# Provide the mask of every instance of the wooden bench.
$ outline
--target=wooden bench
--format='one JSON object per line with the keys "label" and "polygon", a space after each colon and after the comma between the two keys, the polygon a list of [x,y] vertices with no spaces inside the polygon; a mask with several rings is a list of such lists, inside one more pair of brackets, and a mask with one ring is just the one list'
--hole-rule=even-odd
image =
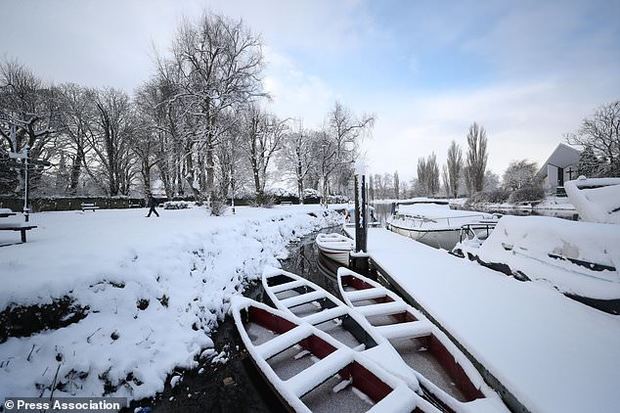
{"label": "wooden bench", "polygon": [[293,205],[293,202],[291,201],[282,201],[281,200],[280,205]]}
{"label": "wooden bench", "polygon": [[82,212],[83,212],[87,210],[92,210],[90,211],[96,212],[94,211],[100,208],[93,203],[83,203],[82,202],[81,207]]}
{"label": "wooden bench", "polygon": [[17,231],[21,232],[21,240],[23,243],[27,243],[26,235],[26,231],[33,229],[38,227],[35,225],[31,225],[27,223],[0,223],[0,231],[4,230],[9,231]]}

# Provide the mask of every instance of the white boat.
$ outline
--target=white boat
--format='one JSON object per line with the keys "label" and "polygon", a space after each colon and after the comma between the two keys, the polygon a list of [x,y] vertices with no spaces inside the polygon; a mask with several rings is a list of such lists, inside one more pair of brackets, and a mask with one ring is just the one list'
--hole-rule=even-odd
{"label": "white boat", "polygon": [[349,265],[349,255],[356,245],[353,240],[341,234],[335,233],[331,233],[329,234],[318,234],[315,241],[320,252],[337,263],[347,266]]}
{"label": "white boat", "polygon": [[479,408],[484,411],[508,411],[498,395],[489,387],[470,361],[443,332],[427,319],[422,313],[406,303],[401,297],[377,282],[345,268],[339,268],[338,273],[338,287],[345,304],[363,314],[374,330],[391,343],[408,365],[414,369],[421,387],[429,391],[439,399],[450,409],[456,412],[463,411],[474,411]]}
{"label": "white boat", "polygon": [[575,207],[582,221],[612,224],[620,224],[620,178],[593,178],[587,179],[582,176],[575,180],[569,181],[565,183],[564,188],[569,200]]}
{"label": "white boat", "polygon": [[429,203],[425,202],[399,206],[397,211],[387,220],[387,228],[392,231],[437,248],[452,250],[459,240],[462,225],[490,222],[497,222],[493,215],[475,211],[455,210],[451,209],[447,203]]}
{"label": "white boat", "polygon": [[252,361],[289,411],[298,412],[328,412],[336,409],[341,412],[354,411],[409,413],[413,411],[432,412],[425,401],[417,395],[402,381],[386,372],[380,366],[344,345],[310,324],[301,322],[293,316],[249,299],[237,296],[231,301],[231,309],[237,329]]}
{"label": "white boat", "polygon": [[[480,391],[481,386],[486,386],[471,364],[466,366],[474,371],[464,375],[457,369],[461,364],[453,361],[451,368],[462,376],[453,379],[442,369],[435,371],[439,364],[429,364],[426,360],[424,366],[413,366],[407,363],[388,339],[383,336],[380,331],[373,327],[363,314],[350,307],[319,286],[297,275],[280,270],[263,274],[263,285],[269,298],[277,308],[315,326],[349,347],[379,364],[390,373],[405,381],[410,388],[420,394],[428,405],[430,411],[451,411],[456,412],[475,411],[478,405],[482,409],[491,407],[491,411],[506,411],[498,397],[489,390],[488,403],[486,399],[486,387]],[[433,380],[428,379],[415,369],[420,367],[428,368],[432,374]],[[465,391],[461,391],[451,380],[463,380]],[[412,354],[421,352],[419,348],[407,348]],[[425,323],[418,323],[416,327],[421,332]],[[457,353],[451,351],[444,354],[444,358]],[[456,348],[452,345],[449,349],[456,352]],[[436,385],[434,380],[442,380]],[[419,356],[416,361],[424,360]],[[499,409],[493,410],[496,404]],[[474,376],[474,381],[469,380]]]}

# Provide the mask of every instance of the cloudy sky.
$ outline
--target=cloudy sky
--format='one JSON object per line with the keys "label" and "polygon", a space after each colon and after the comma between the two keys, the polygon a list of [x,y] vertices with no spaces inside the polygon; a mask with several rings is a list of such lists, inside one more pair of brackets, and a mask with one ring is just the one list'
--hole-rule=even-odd
{"label": "cloudy sky", "polygon": [[63,0],[0,0],[0,57],[19,59],[47,80],[57,82],[71,81],[92,86],[114,86],[130,91],[152,73],[155,50],[165,54],[181,17],[197,17],[206,9],[242,19],[263,38],[268,63],[264,83],[274,97],[272,109],[281,116],[302,117],[306,126],[319,126],[327,110],[337,99],[358,112],[375,113],[377,120],[372,138],[365,142],[368,162],[373,173],[398,171],[406,177],[414,176],[417,157],[436,152],[439,160],[444,160],[447,146],[452,139],[464,144],[467,127],[476,120],[488,130],[491,169],[500,174],[511,160],[528,158],[542,163],[565,133],[575,129],[598,105],[620,98],[620,1],[436,1],[283,1]]}

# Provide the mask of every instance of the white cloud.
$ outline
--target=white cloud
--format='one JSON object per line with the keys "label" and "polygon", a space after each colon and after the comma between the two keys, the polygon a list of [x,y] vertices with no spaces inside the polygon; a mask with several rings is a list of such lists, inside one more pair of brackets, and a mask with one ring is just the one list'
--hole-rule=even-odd
{"label": "white cloud", "polygon": [[[386,104],[375,103],[379,116],[374,133],[374,138],[365,143],[372,170],[379,173],[397,171],[409,178],[415,175],[417,158],[435,152],[440,163],[444,161],[449,143],[454,139],[464,148],[466,144],[466,132],[471,122],[476,121],[486,127],[489,144],[489,168],[498,173],[502,172],[511,160],[527,158],[542,163],[557,144],[563,140],[563,134],[571,131],[578,127],[583,117],[588,116],[598,105],[614,98],[614,87],[603,93],[587,84],[570,86],[569,79],[558,79],[545,82],[529,83],[501,84],[471,91],[460,91],[408,98],[387,96],[382,99]],[[599,86],[603,88],[610,83],[603,81]]]}
{"label": "white cloud", "polygon": [[266,75],[264,79],[264,84],[267,91],[273,98],[269,107],[281,117],[303,118],[305,127],[320,127],[327,111],[335,99],[335,94],[326,83],[316,76],[305,73],[294,61],[266,47],[265,52],[267,63]]}

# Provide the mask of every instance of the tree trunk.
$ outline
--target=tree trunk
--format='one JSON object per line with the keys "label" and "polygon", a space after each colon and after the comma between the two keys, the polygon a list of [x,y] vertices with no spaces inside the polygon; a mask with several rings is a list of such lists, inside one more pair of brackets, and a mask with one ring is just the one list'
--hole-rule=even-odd
{"label": "tree trunk", "polygon": [[81,151],[78,150],[72,161],[71,174],[70,178],[69,191],[69,195],[76,195],[78,186],[79,184],[79,180],[81,172],[81,168],[83,160],[82,156]]}

